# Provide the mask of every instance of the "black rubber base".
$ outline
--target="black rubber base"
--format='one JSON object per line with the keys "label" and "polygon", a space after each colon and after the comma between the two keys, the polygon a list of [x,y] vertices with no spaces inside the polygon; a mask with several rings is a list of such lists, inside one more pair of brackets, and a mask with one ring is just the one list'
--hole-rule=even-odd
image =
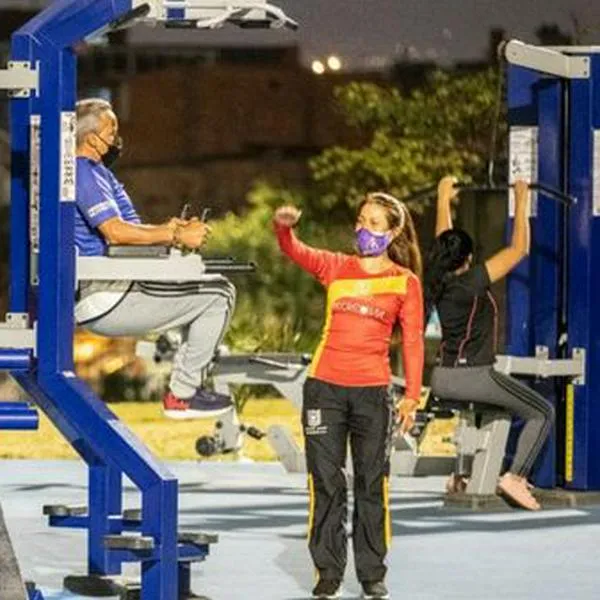
{"label": "black rubber base", "polygon": [[507,502],[502,497],[495,495],[480,495],[461,493],[455,493],[444,495],[444,507],[447,508],[461,510],[466,510],[482,512],[504,511],[511,508]]}
{"label": "black rubber base", "polygon": [[[570,508],[586,506],[600,505],[600,491],[587,492],[583,491],[571,491],[558,488],[554,489],[543,489],[535,488],[532,492],[534,496],[542,506],[542,510],[557,508]],[[473,495],[462,493],[446,494],[444,498],[444,508],[485,512],[492,511],[510,510],[514,508],[523,510],[519,506],[498,495]]]}
{"label": "black rubber base", "polygon": [[536,488],[533,492],[533,494],[543,507],[578,507],[585,506],[600,505],[600,491],[572,491],[559,488],[551,489],[540,489]]}
{"label": "black rubber base", "polygon": [[[65,590],[81,596],[102,597],[110,597],[118,596],[120,600],[140,600],[141,596],[141,587],[139,579],[116,576],[80,575],[72,575],[64,578],[63,583]],[[179,600],[211,600],[207,597],[190,593],[184,596],[179,598]]]}
{"label": "black rubber base", "polygon": [[137,591],[139,596],[139,592],[140,584],[138,579],[115,576],[83,575],[71,575],[65,577],[63,581],[64,589],[74,594],[85,596],[107,597],[114,596],[119,596],[123,598],[129,598],[128,593]]}

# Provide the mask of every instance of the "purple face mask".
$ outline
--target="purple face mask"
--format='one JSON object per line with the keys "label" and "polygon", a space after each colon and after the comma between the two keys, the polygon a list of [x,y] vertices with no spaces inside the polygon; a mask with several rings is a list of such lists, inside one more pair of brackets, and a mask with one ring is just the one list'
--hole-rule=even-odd
{"label": "purple face mask", "polygon": [[356,233],[356,239],[359,251],[362,256],[380,256],[386,251],[391,241],[391,233],[389,232],[381,234],[374,233],[365,228],[360,228]]}

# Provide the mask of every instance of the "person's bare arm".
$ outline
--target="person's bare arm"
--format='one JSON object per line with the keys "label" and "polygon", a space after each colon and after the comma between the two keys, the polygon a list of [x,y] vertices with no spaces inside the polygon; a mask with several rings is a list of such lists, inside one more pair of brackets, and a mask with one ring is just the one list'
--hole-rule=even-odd
{"label": "person's bare arm", "polygon": [[175,245],[179,244],[191,248],[198,248],[205,242],[211,228],[204,223],[194,220],[185,223],[178,219],[173,219],[166,224],[158,225],[150,225],[129,223],[117,217],[106,220],[99,226],[99,230],[109,245]]}
{"label": "person's bare arm", "polygon": [[515,194],[515,216],[513,232],[511,244],[497,253],[485,263],[491,283],[495,282],[506,276],[511,270],[515,268],[522,259],[529,254],[530,246],[530,228],[528,214],[528,210],[530,198],[529,185],[525,182],[521,180],[515,182],[514,190]]}
{"label": "person's bare arm", "polygon": [[451,211],[451,204],[453,199],[457,196],[458,192],[455,186],[457,181],[455,177],[451,176],[445,176],[440,182],[438,186],[436,221],[436,237],[453,227]]}
{"label": "person's bare arm", "polygon": [[176,227],[170,223],[156,226],[135,224],[123,220],[117,217],[113,217],[100,225],[99,229],[108,244],[113,245],[171,245],[174,241],[174,234]]}

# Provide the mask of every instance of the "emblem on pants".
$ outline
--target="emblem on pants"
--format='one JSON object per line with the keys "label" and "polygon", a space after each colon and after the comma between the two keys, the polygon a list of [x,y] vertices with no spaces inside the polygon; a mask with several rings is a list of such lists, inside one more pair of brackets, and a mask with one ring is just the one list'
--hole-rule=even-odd
{"label": "emblem on pants", "polygon": [[306,409],[306,420],[305,435],[316,435],[323,434],[327,432],[327,426],[322,425],[322,416],[321,409]]}
{"label": "emblem on pants", "polygon": [[307,427],[317,427],[322,424],[321,409],[312,409],[307,411]]}

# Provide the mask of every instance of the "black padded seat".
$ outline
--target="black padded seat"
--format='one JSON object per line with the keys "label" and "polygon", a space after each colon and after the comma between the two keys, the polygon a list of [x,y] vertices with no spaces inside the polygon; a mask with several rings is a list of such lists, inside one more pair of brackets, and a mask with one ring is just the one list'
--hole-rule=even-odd
{"label": "black padded seat", "polygon": [[499,406],[469,401],[463,401],[452,399],[441,399],[437,397],[432,397],[430,401],[430,408],[434,411],[438,410],[445,411],[459,411],[471,410],[476,413],[504,413],[509,412],[504,408]]}

